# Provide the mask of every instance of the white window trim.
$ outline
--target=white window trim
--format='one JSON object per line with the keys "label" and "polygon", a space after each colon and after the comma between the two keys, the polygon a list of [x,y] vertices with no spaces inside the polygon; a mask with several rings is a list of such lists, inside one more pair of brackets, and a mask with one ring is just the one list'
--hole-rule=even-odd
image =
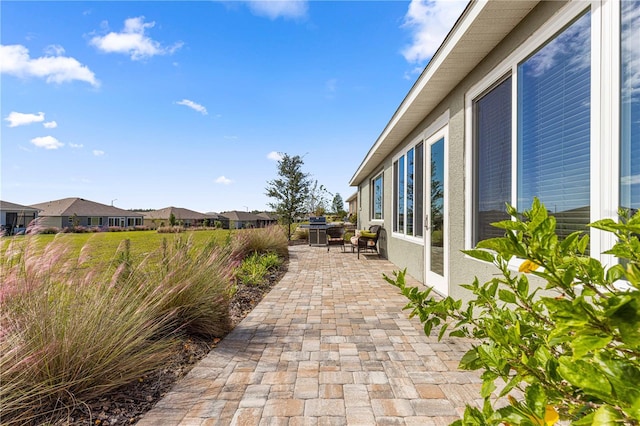
{"label": "white window trim", "polygon": [[[517,161],[518,65],[585,11],[591,9],[591,209],[591,220],[606,218],[617,220],[617,211],[619,204],[619,129],[620,123],[619,100],[620,84],[619,80],[620,64],[619,50],[620,46],[620,4],[614,0],[595,0],[588,2],[577,0],[571,2],[537,30],[521,45],[495,67],[466,93],[465,102],[465,197],[465,249],[473,249],[473,180],[474,176],[473,151],[473,101],[508,74],[512,76],[512,205],[517,205]],[[614,261],[612,256],[599,254],[613,245],[615,241],[609,233],[590,229],[592,256],[606,264]]]}
{"label": "white window trim", "polygon": [[[424,243],[424,236],[407,235],[403,232],[398,232],[393,230],[393,220],[397,213],[397,208],[396,203],[393,197],[396,185],[394,174],[392,172],[392,222],[391,226],[392,232],[392,237],[423,245]],[[421,135],[415,138],[409,143],[404,146],[402,150],[397,153],[392,159],[392,171],[396,162],[402,157],[404,157],[404,169],[406,174],[408,165],[407,159],[407,155],[410,150],[414,148],[414,171],[415,169],[415,149],[420,143],[424,143],[424,139],[421,133]],[[407,182],[405,178],[404,198],[406,207],[406,196]],[[405,230],[406,228],[406,217],[407,213],[405,210]],[[414,201],[414,216],[415,214],[415,199]],[[422,190],[426,190],[426,186],[424,186]],[[423,176],[423,180],[427,177]],[[423,198],[423,204],[424,202],[424,196]]]}
{"label": "white window trim", "polygon": [[[439,116],[416,137],[408,143],[392,157],[391,170],[393,170],[393,166],[399,158],[406,155],[408,151],[417,146],[418,144],[423,143],[425,152],[423,162],[427,157],[426,152],[427,146],[426,141],[433,138],[439,132],[448,127],[451,112],[447,109],[444,113]],[[407,241],[424,246],[424,240],[425,236],[424,223],[423,224],[422,236],[409,236],[403,233],[393,231],[393,219],[397,213],[396,209],[395,200],[393,200],[393,190],[396,184],[395,179],[392,172],[391,185],[392,190],[391,195],[391,205],[392,221],[390,227],[392,237],[398,239]],[[423,178],[424,182],[423,191],[427,191],[428,189],[426,172],[427,170],[426,164],[423,164],[424,173]],[[449,164],[447,160],[448,146],[448,131],[447,129],[445,142],[445,163]],[[426,203],[423,207],[423,215],[426,214]],[[447,165],[445,165],[445,181],[447,176]],[[423,204],[427,198],[423,194]],[[446,213],[446,205],[445,207],[445,215]]]}
{"label": "white window trim", "polygon": [[[377,224],[383,224],[385,215],[384,213],[385,207],[384,196],[385,198],[385,190],[384,188],[385,184],[384,169],[373,176],[370,180],[370,206],[369,211],[370,209],[369,222]],[[374,187],[374,182],[378,177],[382,177],[382,202],[381,219],[373,219],[374,211],[374,201],[373,197]]]}
{"label": "white window trim", "polygon": [[[425,146],[425,160],[432,157],[427,151],[430,147],[432,143],[440,139],[444,139],[444,167],[443,174],[444,178],[443,185],[444,188],[443,211],[443,276],[445,282],[449,283],[450,258],[449,253],[450,237],[449,202],[448,190],[449,186],[449,169],[450,165],[449,158],[449,126],[448,123],[434,132],[424,140]],[[428,229],[424,231],[423,245],[427,239],[427,234],[432,230]],[[425,260],[425,281],[429,273],[426,269],[426,257]],[[431,218],[430,206],[428,212],[430,221]],[[427,250],[431,249],[425,246],[425,256]],[[425,191],[428,186],[430,192],[430,185],[425,185]],[[425,204],[425,215],[428,207]],[[428,182],[431,181],[429,176]]]}

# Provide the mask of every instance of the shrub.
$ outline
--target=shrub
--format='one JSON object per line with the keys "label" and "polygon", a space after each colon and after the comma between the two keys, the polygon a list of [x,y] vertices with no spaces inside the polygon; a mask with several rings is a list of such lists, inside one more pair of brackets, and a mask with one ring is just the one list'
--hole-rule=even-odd
{"label": "shrub", "polygon": [[[453,424],[499,424],[548,425],[562,419],[577,425],[640,424],[640,263],[640,213],[619,223],[609,219],[596,222],[591,227],[614,233],[618,241],[608,253],[620,258],[620,262],[608,268],[586,254],[589,243],[589,237],[577,231],[561,241],[555,233],[556,221],[536,199],[530,210],[520,214],[510,206],[506,209],[513,219],[493,224],[505,231],[505,237],[481,241],[475,250],[464,251],[471,257],[493,263],[503,275],[482,284],[476,279],[472,284],[462,285],[475,295],[467,306],[449,297],[439,300],[430,296],[431,289],[423,291],[405,286],[403,271],[394,273],[394,279],[385,276],[388,282],[398,287],[409,300],[411,316],[419,316],[426,334],[439,325],[439,339],[450,329],[450,336],[476,339],[476,345],[462,357],[460,368],[483,371],[481,395],[485,401],[482,409],[467,406],[463,419]],[[496,410],[491,404],[497,378],[505,384],[498,396],[503,397],[516,388],[524,392],[524,399],[508,398],[510,404]],[[530,274],[546,282],[545,295],[538,295],[540,288],[531,286],[529,280]],[[514,257],[522,260],[518,275],[509,268],[508,264]]]}
{"label": "shrub", "polygon": [[182,226],[162,226],[158,228],[157,227],[157,232],[160,233],[180,233],[185,232],[185,228]]}
{"label": "shrub", "polygon": [[273,253],[268,253],[261,256],[260,262],[264,265],[267,270],[272,271],[278,269],[282,264],[282,260],[277,254]]}
{"label": "shrub", "polygon": [[305,228],[297,227],[292,238],[292,240],[308,240],[309,238],[309,228]]}
{"label": "shrub", "polygon": [[261,285],[265,282],[267,274],[276,269],[283,263],[276,253],[259,254],[255,252],[243,260],[236,272],[236,279],[246,285],[253,286]]}

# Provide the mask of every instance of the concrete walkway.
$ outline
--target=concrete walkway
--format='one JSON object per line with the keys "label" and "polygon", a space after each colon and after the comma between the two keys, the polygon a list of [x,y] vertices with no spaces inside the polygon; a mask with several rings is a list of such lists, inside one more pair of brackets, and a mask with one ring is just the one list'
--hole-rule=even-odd
{"label": "concrete walkway", "polygon": [[[395,288],[383,280],[382,274],[391,275],[396,266],[374,255],[356,255],[333,246],[330,252],[321,247],[291,246],[289,271],[255,309],[175,386],[137,425],[175,425],[447,425],[463,414],[465,403],[479,402],[480,381],[477,374],[457,370],[458,360],[471,345],[458,339],[438,341],[436,337],[426,337],[418,319],[408,319],[408,311],[401,310],[408,301]],[[409,278],[411,285],[420,284]]]}

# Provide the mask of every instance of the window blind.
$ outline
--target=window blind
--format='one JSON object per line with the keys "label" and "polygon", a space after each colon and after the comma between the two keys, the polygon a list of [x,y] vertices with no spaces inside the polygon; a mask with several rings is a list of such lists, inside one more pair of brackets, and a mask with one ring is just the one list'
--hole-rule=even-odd
{"label": "window blind", "polygon": [[534,197],[538,197],[552,214],[556,216],[558,233],[561,237],[577,230],[585,230],[590,218],[590,12],[587,12],[526,60],[518,66],[518,210],[529,208]]}

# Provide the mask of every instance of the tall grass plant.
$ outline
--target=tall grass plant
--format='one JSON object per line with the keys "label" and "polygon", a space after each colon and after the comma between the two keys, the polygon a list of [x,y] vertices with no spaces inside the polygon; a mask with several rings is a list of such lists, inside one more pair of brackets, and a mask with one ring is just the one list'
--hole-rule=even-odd
{"label": "tall grass plant", "polygon": [[228,249],[212,244],[195,247],[192,241],[165,243],[164,248],[140,261],[131,258],[129,244],[124,243],[112,260],[111,268],[82,268],[91,250],[83,247],[78,257],[69,257],[63,239],[55,239],[43,249],[35,239],[22,239],[10,243],[0,261],[0,297],[3,307],[0,317],[0,370],[2,374],[0,397],[3,424],[22,425],[43,417],[53,418],[73,409],[76,405],[119,388],[164,365],[173,353],[176,338],[185,332],[205,336],[223,336],[230,327],[228,308],[232,272]]}

